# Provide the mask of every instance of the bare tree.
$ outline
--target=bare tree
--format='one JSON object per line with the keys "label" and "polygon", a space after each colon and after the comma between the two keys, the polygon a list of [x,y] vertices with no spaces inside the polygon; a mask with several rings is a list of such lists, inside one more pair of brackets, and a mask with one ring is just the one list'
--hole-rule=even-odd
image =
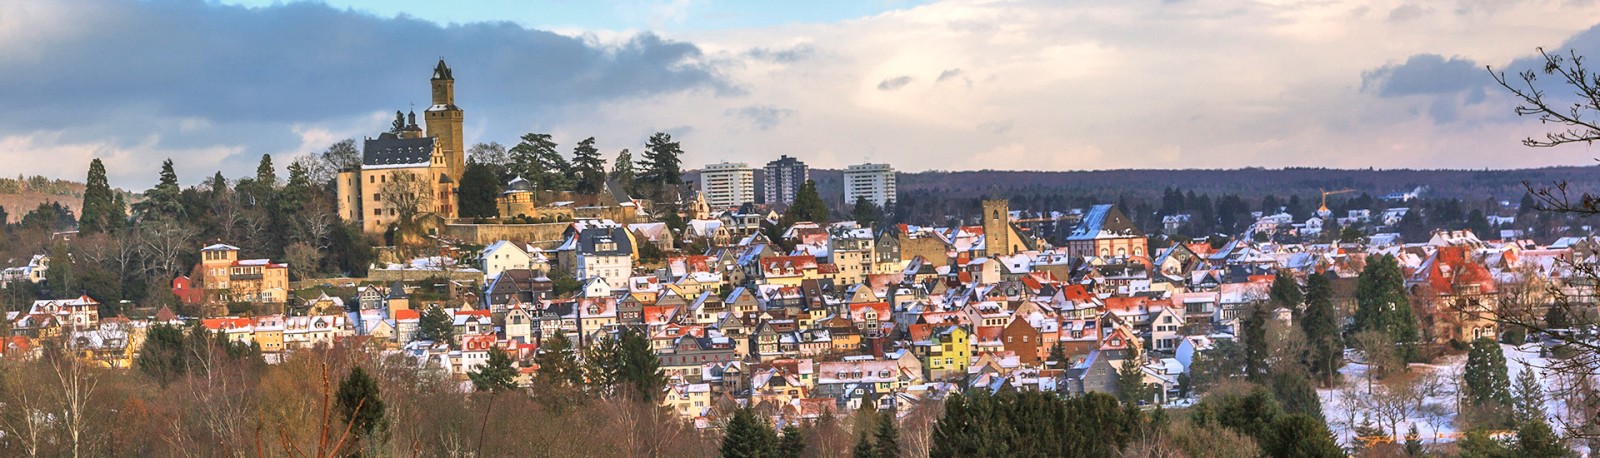
{"label": "bare tree", "polygon": [[408,226],[415,222],[417,216],[432,209],[434,200],[432,184],[424,176],[412,173],[395,171],[389,174],[388,181],[379,188],[379,200],[394,210],[403,226]]}
{"label": "bare tree", "polygon": [[163,220],[141,226],[138,237],[141,243],[141,249],[149,263],[150,273],[168,281],[179,269],[179,256],[193,248],[195,238],[199,235],[198,230],[191,225]]}
{"label": "bare tree", "polygon": [[0,447],[21,452],[24,456],[34,457],[41,456],[52,423],[50,414],[44,405],[45,395],[39,391],[44,384],[34,376],[40,372],[32,366],[35,362],[14,358],[0,361],[0,402],[5,408],[0,410],[0,438]]}
{"label": "bare tree", "polygon": [[85,426],[87,422],[86,417],[96,413],[90,411],[89,403],[98,385],[98,377],[93,368],[77,357],[79,349],[70,338],[59,348],[46,350],[46,363],[51,366],[57,384],[51,394],[59,411],[59,421],[72,457],[84,456]]}

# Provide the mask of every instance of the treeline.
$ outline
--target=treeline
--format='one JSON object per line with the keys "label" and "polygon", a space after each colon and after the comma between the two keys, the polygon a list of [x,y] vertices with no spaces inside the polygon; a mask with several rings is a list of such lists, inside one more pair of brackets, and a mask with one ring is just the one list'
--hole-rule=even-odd
{"label": "treeline", "polygon": [[549,133],[530,133],[522,136],[517,144],[508,149],[496,142],[475,144],[469,150],[459,195],[461,216],[467,218],[517,217],[521,215],[500,215],[495,200],[512,180],[521,178],[531,190],[572,192],[579,194],[595,194],[604,191],[609,180],[631,195],[652,199],[663,208],[675,208],[683,183],[681,165],[682,147],[670,134],[657,132],[646,141],[642,155],[636,160],[628,149],[621,149],[610,162],[609,172],[606,160],[595,146],[596,139],[592,136],[580,141],[572,149],[570,159],[558,150],[559,145]]}
{"label": "treeline", "polygon": [[25,192],[35,192],[52,195],[75,197],[80,197],[83,190],[83,184],[59,179],[52,179],[42,176],[20,176],[16,178],[0,178],[0,194],[19,194]]}

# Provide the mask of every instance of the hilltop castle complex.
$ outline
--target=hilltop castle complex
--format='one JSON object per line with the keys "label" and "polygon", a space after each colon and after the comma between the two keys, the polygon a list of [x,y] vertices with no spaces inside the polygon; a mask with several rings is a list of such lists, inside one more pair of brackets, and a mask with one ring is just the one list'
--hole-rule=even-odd
{"label": "hilltop castle complex", "polygon": [[463,139],[463,110],[454,104],[454,81],[451,70],[441,58],[431,77],[432,105],[424,112],[426,131],[417,125],[415,112],[409,114],[408,121],[398,133],[388,132],[364,141],[362,163],[359,169],[341,172],[337,181],[338,213],[342,219],[357,222],[365,233],[381,233],[408,213],[427,214],[432,213],[446,219],[457,218],[457,191],[465,166]]}

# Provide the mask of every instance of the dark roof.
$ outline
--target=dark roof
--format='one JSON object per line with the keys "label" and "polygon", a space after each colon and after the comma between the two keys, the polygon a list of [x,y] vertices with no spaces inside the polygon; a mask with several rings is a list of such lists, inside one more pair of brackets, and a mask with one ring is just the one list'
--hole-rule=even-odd
{"label": "dark roof", "polygon": [[405,291],[403,282],[396,281],[391,285],[388,297],[386,298],[393,299],[400,299],[409,298]]}
{"label": "dark roof", "polygon": [[411,138],[401,138],[391,133],[383,133],[378,138],[365,140],[363,154],[363,166],[399,165],[425,165],[430,162],[433,154],[435,137]]}
{"label": "dark roof", "polygon": [[[578,239],[577,252],[583,255],[618,256],[631,256],[633,248],[625,227],[599,227],[587,228],[578,233]],[[615,249],[603,251],[597,249],[598,244],[607,241],[615,242]]]}
{"label": "dark roof", "polygon": [[1111,204],[1094,205],[1085,214],[1080,223],[1066,239],[1070,241],[1085,240],[1093,240],[1099,238],[1104,230],[1119,235],[1139,235],[1139,231],[1126,216]]}
{"label": "dark roof", "polygon": [[432,79],[437,80],[453,80],[452,72],[443,59],[441,58],[438,62],[433,73]]}

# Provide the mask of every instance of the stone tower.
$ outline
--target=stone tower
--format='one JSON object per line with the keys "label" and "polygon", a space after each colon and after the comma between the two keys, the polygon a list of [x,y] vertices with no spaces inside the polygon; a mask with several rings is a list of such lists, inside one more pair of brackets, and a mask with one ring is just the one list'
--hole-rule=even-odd
{"label": "stone tower", "polygon": [[1002,199],[984,199],[982,203],[982,219],[985,237],[985,246],[986,256],[990,257],[1015,254],[1015,250],[1010,236],[1009,205],[1008,200]]}
{"label": "stone tower", "polygon": [[425,112],[426,134],[437,138],[444,155],[449,175],[458,184],[464,171],[464,162],[463,111],[454,104],[454,82],[451,70],[441,57],[435,68],[431,79],[432,91],[432,104]]}

